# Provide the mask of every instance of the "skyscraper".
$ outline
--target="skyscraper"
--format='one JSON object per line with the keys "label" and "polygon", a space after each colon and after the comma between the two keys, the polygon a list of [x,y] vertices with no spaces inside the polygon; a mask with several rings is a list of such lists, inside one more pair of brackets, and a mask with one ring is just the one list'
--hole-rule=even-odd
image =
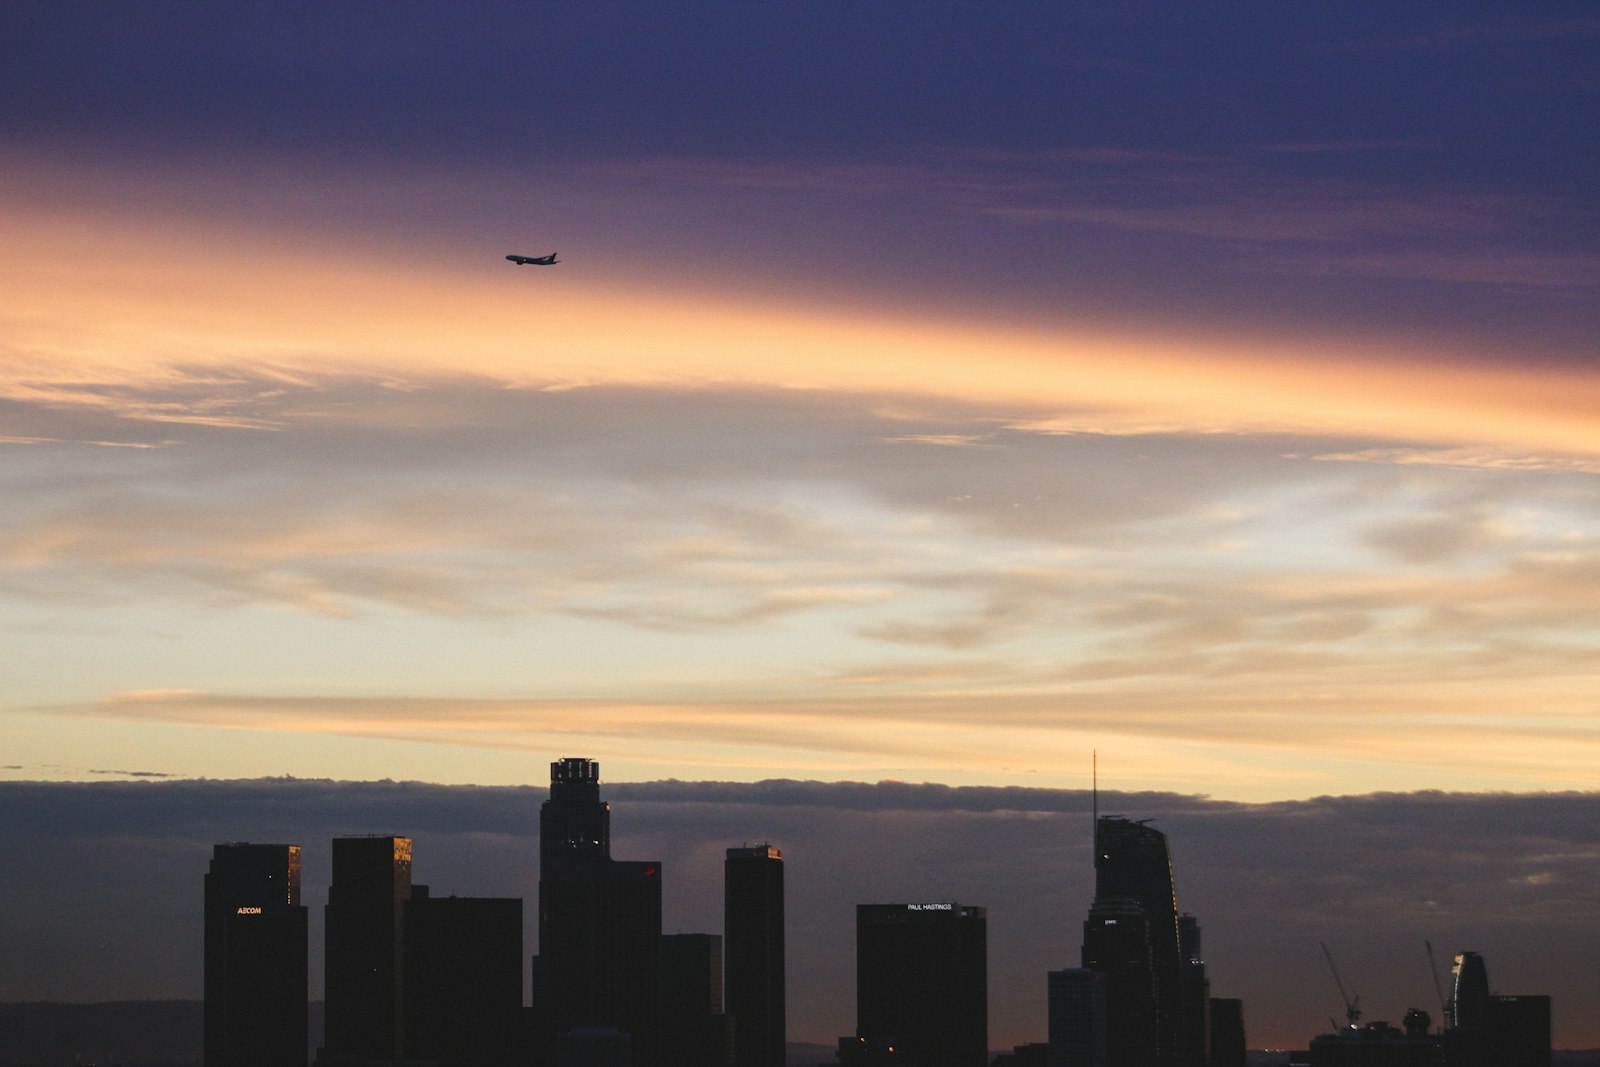
{"label": "skyscraper", "polygon": [[[1113,902],[1125,912],[1130,902],[1142,909],[1148,937],[1151,976],[1150,1015],[1143,1026],[1154,1037],[1154,1047],[1145,1063],[1152,1067],[1174,1067],[1179,1064],[1182,1029],[1182,979],[1178,918],[1171,863],[1165,835],[1144,823],[1113,816],[1096,818],[1095,833],[1096,906]],[[1119,997],[1133,995],[1119,992],[1114,981],[1110,991],[1112,1016],[1124,1011],[1115,1003]],[[1119,1063],[1115,1024],[1113,1028],[1112,1063]]]}
{"label": "skyscraper", "polygon": [[518,1063],[522,1005],[522,961],[523,901],[519,898],[430,897],[427,886],[416,886],[406,909],[404,949],[405,1059],[453,1066]]}
{"label": "skyscraper", "polygon": [[1453,1029],[1462,1030],[1478,1030],[1484,1026],[1488,1009],[1489,987],[1484,960],[1478,952],[1467,951],[1456,955],[1453,970],[1453,983],[1452,1012],[1450,1022]]}
{"label": "skyscraper", "polygon": [[326,1037],[320,1062],[385,1061],[403,1058],[403,915],[412,892],[412,843],[409,838],[389,836],[335,838],[332,847],[332,879],[325,914]]}
{"label": "skyscraper", "polygon": [[541,880],[553,864],[576,859],[604,859],[610,856],[610,807],[600,798],[598,762],[580,758],[565,758],[551,764],[550,797],[540,805],[540,858]]}
{"label": "skyscraper", "polygon": [[1551,1060],[1550,1000],[1545,996],[1492,995],[1484,959],[1478,952],[1466,951],[1456,955],[1450,1022],[1446,1043],[1452,1062],[1472,1067],[1548,1067]]}
{"label": "skyscraper", "polygon": [[942,903],[875,904],[857,905],[857,1035],[869,1049],[894,1049],[896,1061],[911,1067],[984,1067],[987,1063],[987,965],[985,908]]}
{"label": "skyscraper", "polygon": [[1096,898],[1083,925],[1082,966],[1105,975],[1107,1064],[1111,1067],[1152,1067],[1156,1062],[1156,992],[1148,916],[1141,902],[1131,898]]}
{"label": "skyscraper", "polygon": [[657,1067],[730,1067],[733,1062],[733,1037],[729,1017],[724,1010],[724,940],[720,935],[687,933],[661,937],[661,1036]]}
{"label": "skyscraper", "polygon": [[725,863],[725,930],[727,1010],[734,1017],[736,1060],[738,1067],[783,1067],[786,1053],[784,889],[782,851],[765,844],[755,847],[727,848]]}
{"label": "skyscraper", "polygon": [[1246,1067],[1247,1053],[1242,1001],[1234,998],[1214,998],[1209,1001],[1210,1037],[1209,1057],[1206,1067]]}
{"label": "skyscraper", "polygon": [[1544,995],[1491,995],[1487,1004],[1486,1021],[1486,1061],[1500,1067],[1550,1067],[1552,1060],[1551,999]]}
{"label": "skyscraper", "polygon": [[661,866],[659,862],[617,861],[610,857],[609,806],[599,798],[599,764],[586,759],[566,758],[551,765],[551,794],[541,807],[539,950],[535,1003],[549,1041],[570,1028],[616,1027],[629,1035],[635,1065],[654,1063],[659,1022],[659,945],[661,933]]}
{"label": "skyscraper", "polygon": [[307,910],[300,903],[300,849],[299,845],[233,843],[216,845],[204,882],[204,1067],[305,1067],[307,1050]]}
{"label": "skyscraper", "polygon": [[1108,1067],[1106,973],[1086,968],[1072,968],[1047,973],[1048,1067]]}
{"label": "skyscraper", "polygon": [[724,941],[721,935],[686,933],[662,935],[661,955],[662,973],[664,977],[662,1002],[685,1016],[716,1015],[724,1012]]}
{"label": "skyscraper", "polygon": [[1179,1041],[1177,1051],[1177,1062],[1185,1067],[1207,1067],[1210,1044],[1210,986],[1203,957],[1201,932],[1197,919],[1190,914],[1179,915],[1180,982]]}

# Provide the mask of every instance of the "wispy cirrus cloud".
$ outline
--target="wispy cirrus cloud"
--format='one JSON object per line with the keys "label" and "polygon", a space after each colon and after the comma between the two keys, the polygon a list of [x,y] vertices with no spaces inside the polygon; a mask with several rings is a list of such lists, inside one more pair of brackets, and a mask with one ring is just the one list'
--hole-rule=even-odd
{"label": "wispy cirrus cloud", "polygon": [[[1434,27],[1417,33],[1402,35],[1382,35],[1358,42],[1343,42],[1334,47],[1340,51],[1385,51],[1448,52],[1476,48],[1502,50],[1515,49],[1537,43],[1583,42],[1600,37],[1600,19],[1590,17],[1560,18],[1542,17],[1533,21],[1503,20],[1472,22],[1442,17]],[[1540,16],[1548,16],[1552,12],[1542,12]]]}
{"label": "wispy cirrus cloud", "polygon": [[1081,223],[1135,231],[1264,243],[1310,242],[1323,243],[1352,243],[1377,237],[1440,236],[1487,228],[1491,217],[1486,205],[1456,197],[1454,203],[1436,198],[1397,198],[1384,191],[1284,189],[1274,194],[1241,182],[1233,189],[1193,182],[1188,190],[1161,185],[1161,197],[1147,196],[1142,203],[1091,202],[995,207],[988,210],[1001,217],[1029,223]]}
{"label": "wispy cirrus cloud", "polygon": [[1583,456],[1520,454],[1514,451],[1455,447],[1422,448],[1408,447],[1376,447],[1350,452],[1333,452],[1310,456],[1314,460],[1330,462],[1361,462],[1415,466],[1438,466],[1455,468],[1539,472],[1600,473],[1600,465]]}
{"label": "wispy cirrus cloud", "polygon": [[[1578,465],[1472,462],[1450,451],[1421,466],[1404,450],[1325,451],[1326,442],[1280,437],[1066,434],[951,406],[884,410],[882,398],[735,391],[515,390],[488,383],[438,383],[401,389],[353,378],[312,385],[240,386],[239,411],[275,423],[272,432],[192,423],[162,449],[59,452],[61,446],[21,446],[7,476],[28,501],[0,522],[0,585],[35,602],[199,602],[212,612],[282,608],[346,620],[394,609],[426,617],[506,621],[561,617],[664,633],[711,635],[749,626],[828,624],[841,654],[843,635],[912,648],[1034,650],[1052,630],[1074,636],[1053,658],[1117,661],[1122,640],[1136,659],[1194,645],[1285,641],[1290,634],[1360,628],[1408,606],[1413,618],[1440,617],[1451,598],[1486,615],[1533,597],[1542,573],[1581,565],[1596,506]],[[83,436],[143,435],[143,418],[67,409]],[[1550,619],[1559,621],[1576,591],[1551,598]],[[1316,565],[1293,547],[1317,545]],[[1502,614],[1532,623],[1539,611]]]}
{"label": "wispy cirrus cloud", "polygon": [[1481,285],[1533,287],[1581,291],[1600,287],[1600,257],[1585,255],[1549,255],[1513,250],[1498,254],[1476,249],[1468,251],[1417,251],[1386,253],[1365,252],[1291,256],[1277,255],[1259,262],[1258,269],[1319,275],[1423,280]]}
{"label": "wispy cirrus cloud", "polygon": [[[900,163],[872,165],[785,160],[746,163],[715,159],[664,159],[607,166],[603,172],[703,186],[827,191],[854,198],[873,199],[916,192],[937,197],[947,209],[1028,224],[1074,223],[1138,232],[1267,244],[1341,244],[1364,249],[1375,240],[1410,239],[1429,242],[1519,231],[1532,208],[1527,200],[1452,186],[1431,190],[1344,177],[1278,173],[1263,164],[1277,157],[1322,157],[1356,153],[1413,155],[1427,150],[1427,144],[1396,142],[1271,143],[1202,156],[1114,148],[940,153]],[[1452,275],[1437,268],[1432,276],[1452,280],[1475,280],[1462,259]],[[1540,258],[1526,249],[1513,249],[1532,266]],[[1547,254],[1543,259],[1547,272],[1563,261]]]}
{"label": "wispy cirrus cloud", "polygon": [[179,776],[165,772],[142,770],[110,769],[98,769],[92,768],[87,772],[92,775],[121,778],[144,779],[170,779]]}

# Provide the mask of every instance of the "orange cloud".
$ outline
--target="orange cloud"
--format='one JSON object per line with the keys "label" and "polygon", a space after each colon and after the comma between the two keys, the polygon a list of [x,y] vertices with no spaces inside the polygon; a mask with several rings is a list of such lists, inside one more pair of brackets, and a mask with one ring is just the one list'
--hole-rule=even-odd
{"label": "orange cloud", "polygon": [[[240,232],[160,220],[137,223],[90,213],[35,217],[1,206],[10,233],[0,281],[10,296],[0,357],[0,395],[69,404],[114,404],[82,386],[101,381],[158,381],[180,368],[247,368],[287,374],[358,372],[391,377],[398,386],[420,378],[466,376],[542,388],[614,382],[686,389],[721,384],[904,395],[972,404],[1040,432],[1279,432],[1356,437],[1471,450],[1487,462],[1585,463],[1600,455],[1600,379],[1568,368],[1472,365],[1430,352],[1376,351],[1364,345],[1250,339],[1197,341],[1012,327],[1007,324],[746,300],[688,289],[616,287],[572,259],[556,270],[518,271],[491,255],[318,244],[311,236]],[[132,417],[201,419],[206,412],[129,411]]]}
{"label": "orange cloud", "polygon": [[[476,750],[532,751],[583,750],[618,764],[622,777],[672,777],[689,766],[737,779],[793,774],[940,781],[1071,781],[1091,748],[1114,752],[1119,774],[1160,787],[1212,792],[1222,782],[1230,798],[1259,800],[1391,787],[1397,773],[1417,787],[1492,788],[1535,782],[1550,788],[1579,788],[1595,742],[1580,717],[1549,716],[1537,722],[1505,718],[1506,691],[1482,693],[1446,684],[1399,698],[1348,691],[1336,700],[1278,685],[1272,692],[1207,692],[1194,686],[930,693],[919,697],[875,693],[829,697],[638,701],[625,699],[457,699],[398,697],[276,697],[170,690],[116,693],[92,704],[32,711],[72,718],[172,724],[214,730],[370,738]],[[1292,707],[1297,725],[1285,730],[1283,715]],[[222,745],[215,737],[197,747]]]}

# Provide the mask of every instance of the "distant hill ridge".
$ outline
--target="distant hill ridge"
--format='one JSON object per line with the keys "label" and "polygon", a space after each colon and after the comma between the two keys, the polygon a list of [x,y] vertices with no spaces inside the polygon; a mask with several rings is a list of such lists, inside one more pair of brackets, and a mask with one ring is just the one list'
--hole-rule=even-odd
{"label": "distant hill ridge", "polygon": [[[196,1067],[201,1062],[203,1003],[194,999],[169,1001],[125,1001],[89,1003],[25,1002],[0,1004],[0,1067],[72,1067],[87,1063],[115,1064],[119,1067]],[[1557,1051],[1553,1053],[1552,1067],[1600,1067],[1600,1049]],[[829,1046],[790,1043],[789,1063],[810,1066],[832,1060]],[[309,1004],[310,1056],[323,1039],[323,1002]],[[1252,1063],[1282,1062],[1265,1053],[1252,1053]]]}
{"label": "distant hill ridge", "polygon": [[93,1062],[142,1067],[199,1064],[201,1054],[203,1008],[201,1001],[129,1001],[79,1004],[75,1003],[32,1002],[0,1004],[0,1033],[6,1036],[0,1044],[0,1067],[53,1067],[57,1065]]}
{"label": "distant hill ridge", "polygon": [[[119,1067],[196,1067],[202,1060],[203,1003],[199,1000],[89,1002],[85,1003],[34,1002],[0,1003],[0,1067],[70,1067],[86,1063],[115,1064]],[[309,1004],[310,1052],[321,1042],[323,1006],[320,1001]]]}

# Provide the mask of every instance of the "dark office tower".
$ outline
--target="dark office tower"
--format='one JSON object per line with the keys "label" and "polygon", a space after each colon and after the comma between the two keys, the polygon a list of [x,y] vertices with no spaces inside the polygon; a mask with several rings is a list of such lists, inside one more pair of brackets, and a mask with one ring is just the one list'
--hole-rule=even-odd
{"label": "dark office tower", "polygon": [[1179,915],[1180,983],[1180,1022],[1177,1061],[1183,1067],[1207,1067],[1210,1019],[1209,1007],[1210,989],[1202,953],[1200,928],[1194,915]]}
{"label": "dark office tower", "polygon": [[304,1067],[307,1059],[307,911],[300,903],[300,846],[233,843],[216,845],[204,883],[204,1067]]}
{"label": "dark office tower", "polygon": [[[1151,1014],[1143,1024],[1154,1036],[1155,1046],[1145,1064],[1149,1067],[1177,1067],[1182,1029],[1181,963],[1176,902],[1171,864],[1165,835],[1143,823],[1114,816],[1098,817],[1095,830],[1096,901],[1134,900],[1142,907],[1147,922],[1153,987]],[[1115,1001],[1119,994],[1112,988],[1113,1014],[1119,1011]]]}
{"label": "dark office tower", "polygon": [[722,937],[712,934],[672,934],[661,937],[662,1004],[664,1013],[668,1008],[686,1015],[715,1015],[724,1012],[724,943]]}
{"label": "dark office tower", "polygon": [[541,878],[553,861],[579,858],[610,858],[609,805],[600,799],[598,762],[580,758],[564,758],[551,764],[551,797],[542,803],[540,813],[540,852]]}
{"label": "dark office tower", "polygon": [[1108,1067],[1106,974],[1083,967],[1047,972],[1048,1033],[1048,1067]]}
{"label": "dark office tower", "polygon": [[1247,1059],[1246,1039],[1241,1000],[1228,998],[1214,998],[1209,1001],[1210,1033],[1209,1057],[1205,1067],[1246,1067]]}
{"label": "dark office tower", "polygon": [[653,1064],[659,1008],[659,945],[661,934],[661,881],[659,864],[598,859],[574,861],[574,868],[554,870],[541,884],[541,977],[548,1023],[556,1034],[573,1027],[615,1027],[629,1033],[636,1065]]}
{"label": "dark office tower", "polygon": [[524,1062],[519,1047],[522,1006],[522,947],[523,903],[520,898],[430,897],[426,886],[417,886],[406,909],[404,951],[405,1059],[434,1062],[443,1067]]}
{"label": "dark office tower", "polygon": [[661,865],[657,862],[621,862],[609,858],[609,808],[599,797],[598,764],[585,759],[564,759],[552,765],[551,797],[541,808],[539,951],[535,1008],[540,1015],[548,1047],[564,1030],[614,1027],[629,1034],[634,1064],[644,1067],[655,1063],[659,1015],[659,948],[661,933]]}
{"label": "dark office tower", "polygon": [[729,1016],[724,1013],[724,957],[722,936],[707,934],[662,935],[661,944],[661,1036],[657,1067],[730,1067],[733,1061],[733,1034]]}
{"label": "dark office tower", "polygon": [[1541,995],[1490,995],[1486,1007],[1486,1061],[1498,1067],[1550,1067],[1552,1059],[1551,1010],[1550,997]]}
{"label": "dark office tower", "polygon": [[767,844],[753,847],[727,849],[725,863],[725,917],[727,1009],[734,1020],[737,1067],[783,1067],[786,1053],[784,888],[782,851]]}
{"label": "dark office tower", "polygon": [[1485,1023],[1489,993],[1489,988],[1485,965],[1480,953],[1468,951],[1456,955],[1453,970],[1453,994],[1451,1014],[1451,1027],[1458,1030],[1480,1030]]}
{"label": "dark office tower", "polygon": [[337,837],[332,844],[332,879],[325,914],[325,967],[326,1025],[324,1049],[318,1061],[328,1064],[402,1059],[402,977],[403,911],[411,895],[412,842],[409,838],[389,836]]}
{"label": "dark office tower", "polygon": [[986,909],[950,903],[857,905],[857,1037],[870,1049],[894,1049],[899,1062],[909,1067],[984,1067],[987,1063],[987,984]]}
{"label": "dark office tower", "polygon": [[1132,898],[1096,899],[1084,924],[1082,967],[1103,973],[1106,978],[1108,1067],[1151,1067],[1155,1062],[1157,1039],[1154,1026],[1156,998],[1149,925],[1144,907]]}

